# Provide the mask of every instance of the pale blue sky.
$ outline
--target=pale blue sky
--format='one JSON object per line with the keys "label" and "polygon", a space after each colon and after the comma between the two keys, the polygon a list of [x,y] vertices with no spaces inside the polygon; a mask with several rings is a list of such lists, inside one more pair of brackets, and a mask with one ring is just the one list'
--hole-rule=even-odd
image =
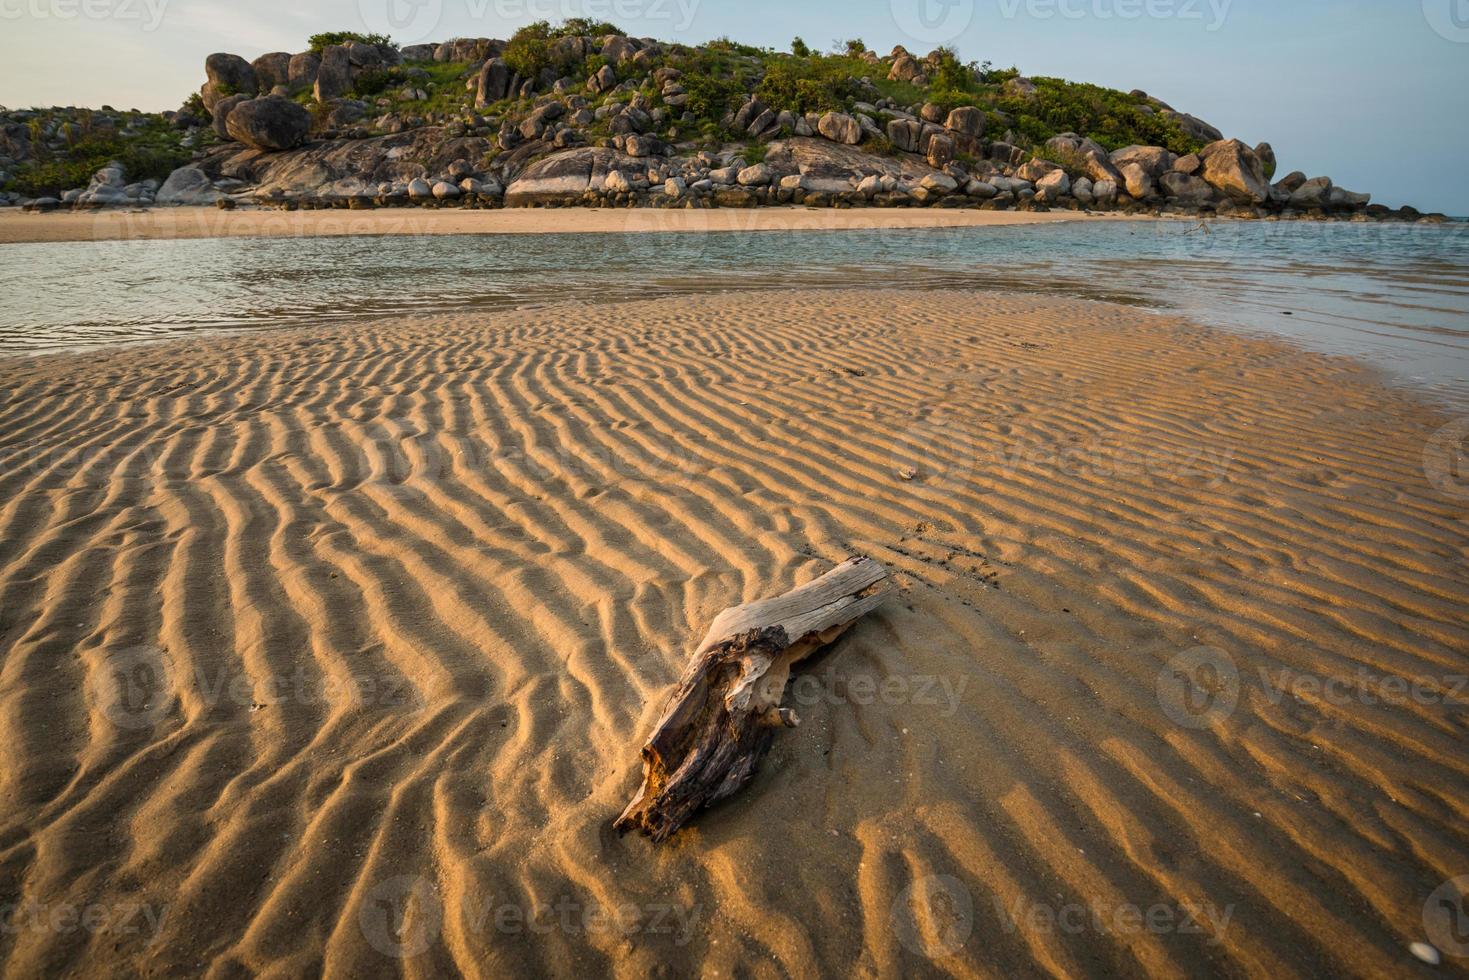
{"label": "pale blue sky", "polygon": [[175,107],[201,83],[203,57],[218,49],[252,57],[270,50],[301,50],[308,34],[331,29],[385,29],[399,41],[439,40],[454,36],[506,36],[525,22],[581,15],[614,21],[630,32],[692,43],[723,35],[754,44],[785,48],[796,34],[818,48],[855,35],[883,52],[900,42],[921,53],[940,41],[956,45],[962,57],[1126,89],[1141,88],[1249,142],[1271,140],[1283,169],[1327,174],[1351,189],[1371,191],[1380,202],[1469,215],[1469,0],[852,0],[745,0],[735,3],[706,0],[315,0],[0,0],[0,105],[73,104],[161,109]]}

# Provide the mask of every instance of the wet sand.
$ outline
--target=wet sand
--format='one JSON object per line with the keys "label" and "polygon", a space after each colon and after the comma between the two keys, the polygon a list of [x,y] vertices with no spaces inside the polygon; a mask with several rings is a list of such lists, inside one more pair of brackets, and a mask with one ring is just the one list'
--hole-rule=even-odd
{"label": "wet sand", "polygon": [[1060,212],[979,211],[950,209],[880,209],[776,208],[699,210],[558,208],[485,210],[404,208],[290,211],[245,208],[226,212],[215,208],[188,207],[86,212],[31,213],[0,208],[0,243],[242,237],[289,237],[379,235],[705,232],[714,231],[825,230],[978,227],[1072,221],[1139,220],[1125,216]]}
{"label": "wet sand", "polygon": [[[0,403],[0,893],[14,910],[0,947],[5,975],[245,975],[976,976],[1419,975],[1407,945],[1424,939],[1424,902],[1469,864],[1465,693],[1455,683],[1469,670],[1469,508],[1442,471],[1445,418],[1354,364],[1105,303],[937,290],[777,292],[364,323],[6,361]],[[902,591],[805,669],[787,695],[804,724],[782,735],[753,783],[659,850],[609,829],[638,782],[638,751],[693,643],[720,609],[807,581],[855,552],[886,563]],[[62,928],[51,915],[97,907],[91,926]]]}

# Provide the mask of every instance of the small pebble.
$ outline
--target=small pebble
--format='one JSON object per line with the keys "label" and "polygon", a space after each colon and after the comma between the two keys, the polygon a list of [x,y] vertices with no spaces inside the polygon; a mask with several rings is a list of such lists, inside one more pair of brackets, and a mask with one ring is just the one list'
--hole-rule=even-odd
{"label": "small pebble", "polygon": [[1410,952],[1419,960],[1430,965],[1436,966],[1440,964],[1440,953],[1434,946],[1421,942],[1416,942],[1409,945]]}

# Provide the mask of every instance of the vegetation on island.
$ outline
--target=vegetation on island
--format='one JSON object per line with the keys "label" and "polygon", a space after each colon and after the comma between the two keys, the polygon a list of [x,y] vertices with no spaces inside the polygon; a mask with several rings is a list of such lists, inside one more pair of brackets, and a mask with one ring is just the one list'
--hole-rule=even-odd
{"label": "vegetation on island", "polygon": [[195,153],[184,134],[158,113],[118,112],[107,107],[100,109],[33,109],[25,124],[33,158],[18,166],[2,189],[28,196],[55,195],[68,188],[85,187],[95,172],[116,161],[138,180],[166,178],[173,170],[188,163]]}
{"label": "vegetation on island", "polygon": [[[667,113],[657,134],[671,142],[693,142],[711,146],[746,143],[745,160],[762,158],[764,149],[751,135],[731,129],[731,116],[752,95],[772,109],[796,114],[854,111],[885,100],[904,109],[933,103],[943,111],[972,105],[986,112],[988,135],[1036,152],[1057,133],[1070,132],[1091,138],[1109,151],[1132,144],[1161,146],[1182,155],[1204,145],[1144,96],[1056,78],[1032,77],[1024,87],[1009,84],[1020,76],[1018,69],[964,61],[952,48],[940,48],[922,60],[926,85],[891,78],[892,57],[874,54],[861,39],[851,39],[821,53],[797,37],[786,52],[721,39],[699,45],[665,44],[616,63],[596,54],[567,63],[556,60],[559,39],[623,34],[614,24],[576,17],[557,26],[543,20],[520,29],[507,41],[502,58],[522,78],[566,77],[593,110],[612,101],[627,103],[640,93],[652,104],[661,104],[662,88],[653,81],[659,68],[678,69],[685,102]],[[132,179],[162,178],[216,138],[198,94],[193,94],[177,114],[76,110],[26,110],[33,156],[0,170],[0,188],[28,195],[55,194],[69,187],[84,186],[92,173],[112,160],[122,163]],[[476,108],[473,87],[477,63],[417,59],[355,71],[349,96],[367,105],[362,127],[373,133],[374,121],[397,116],[414,125],[458,123],[473,128],[488,120],[517,121],[534,109],[536,100],[513,97]],[[339,30],[310,37],[310,50],[350,42],[384,46],[392,43],[386,36]],[[309,88],[292,92],[292,98],[311,109],[323,129],[331,107],[317,105]],[[587,80],[609,67],[617,83],[599,94],[588,91]],[[863,146],[872,153],[894,152],[884,137],[869,133]],[[583,128],[591,141],[609,135],[600,119]]]}

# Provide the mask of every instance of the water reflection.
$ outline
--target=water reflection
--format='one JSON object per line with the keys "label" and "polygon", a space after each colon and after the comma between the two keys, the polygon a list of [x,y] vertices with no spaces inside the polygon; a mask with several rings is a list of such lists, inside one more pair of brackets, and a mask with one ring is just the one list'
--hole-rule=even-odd
{"label": "water reflection", "polygon": [[1358,356],[1453,398],[1469,398],[1469,226],[1211,222],[1093,222],[961,229],[882,229],[873,231],[670,233],[614,235],[328,237],[24,244],[0,246],[0,353],[23,353],[96,347],[229,330],[374,316],[517,307],[561,301],[637,300],[692,291],[873,286],[921,289],[948,286],[1055,293],[1178,311],[1212,324],[1288,336],[1315,349]]}

